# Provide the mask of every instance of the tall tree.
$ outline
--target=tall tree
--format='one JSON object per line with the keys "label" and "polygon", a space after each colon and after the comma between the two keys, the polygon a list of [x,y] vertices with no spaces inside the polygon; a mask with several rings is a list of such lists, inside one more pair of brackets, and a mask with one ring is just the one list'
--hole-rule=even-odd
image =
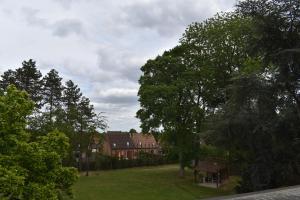
{"label": "tall tree", "polygon": [[251,36],[250,32],[251,20],[244,19],[234,13],[227,13],[229,14],[218,15],[202,23],[195,23],[189,26],[183,37],[180,41],[181,45],[162,55],[153,60],[148,61],[142,68],[143,75],[140,80],[141,86],[139,92],[140,100],[142,109],[137,113],[142,122],[142,127],[144,131],[162,127],[165,134],[164,138],[177,149],[181,165],[181,172],[184,165],[184,161],[199,148],[200,136],[204,129],[203,124],[208,116],[214,114],[226,100],[226,86],[231,83],[231,79],[235,73],[243,70],[248,62],[252,61],[249,57],[246,50],[248,43],[244,43],[250,40]]}
{"label": "tall tree", "polygon": [[41,106],[42,95],[41,94],[42,82],[41,78],[42,76],[41,72],[37,69],[36,64],[36,62],[31,59],[23,62],[21,68],[16,69],[16,85],[18,89],[24,90],[29,94],[31,99],[35,102],[37,107]]}
{"label": "tall tree", "polygon": [[263,55],[264,62],[266,63],[266,67],[270,68],[271,67],[277,69],[277,80],[282,89],[290,96],[294,99],[295,105],[298,111],[299,119],[300,119],[300,61],[299,57],[300,53],[300,1],[282,0],[261,0],[257,1],[247,0],[239,2],[237,12],[241,13],[244,17],[252,18],[254,22],[253,30],[255,35],[251,51],[252,55],[258,54]]}
{"label": "tall tree", "polygon": [[47,112],[48,110],[49,123],[52,124],[53,119],[55,111],[58,111],[62,106],[62,91],[63,93],[62,79],[56,70],[52,69],[43,79],[43,105],[46,106]]}
{"label": "tall tree", "polygon": [[10,69],[10,70],[5,71],[1,76],[0,85],[0,90],[5,91],[8,86],[12,84],[15,85],[16,85],[16,72]]}
{"label": "tall tree", "polygon": [[169,143],[172,144],[179,157],[180,167],[179,174],[182,178],[184,174],[184,168],[186,164],[186,159],[190,152],[193,146],[194,136],[197,126],[198,126],[197,119],[202,118],[202,110],[200,106],[200,98],[198,98],[197,83],[194,79],[197,77],[189,66],[184,63],[184,46],[179,46],[167,52],[153,60],[150,60],[140,69],[144,72],[139,81],[141,85],[138,93],[141,106],[141,109],[136,113],[142,123],[141,127],[144,132],[153,132],[162,127]]}
{"label": "tall tree", "polygon": [[[242,180],[238,189],[241,192],[246,192],[288,185],[299,184],[299,177],[300,173],[298,153],[300,149],[298,140],[300,127],[299,128],[300,98],[299,94],[300,88],[299,82],[300,78],[299,71],[300,62],[299,57],[300,31],[300,5],[299,1],[273,0],[264,0],[256,1],[248,0],[246,1],[241,1],[238,5],[237,13],[252,21],[252,39],[248,41],[249,45],[248,53],[252,58],[259,58],[259,62],[247,62],[248,69],[252,69],[236,76],[233,82],[227,90],[232,91],[227,94],[228,100],[225,105],[219,120],[221,128],[217,138],[221,139],[220,145],[223,146],[227,143],[230,151],[234,158],[239,161],[237,164],[242,170]],[[260,70],[252,70],[256,68]]]}
{"label": "tall tree", "polygon": [[72,126],[75,128],[76,124],[76,121],[78,117],[78,109],[77,111],[78,105],[82,96],[82,94],[79,87],[76,85],[75,85],[73,81],[70,80],[66,82],[66,84],[65,89],[63,93],[63,100],[66,112],[66,116],[67,120],[70,124]]}
{"label": "tall tree", "polygon": [[192,24],[188,27],[180,41],[182,45],[186,46],[185,58],[189,62],[185,62],[198,74],[198,82],[201,103],[207,114],[211,111],[213,112],[216,109],[226,101],[226,86],[231,83],[231,78],[237,73],[243,70],[249,61],[249,56],[247,51],[249,43],[252,39],[252,23],[251,19],[246,19],[235,13],[225,13],[223,14],[218,14],[214,17],[200,23],[197,22]]}
{"label": "tall tree", "polygon": [[[95,135],[99,129],[102,130],[106,128],[106,122],[104,117],[100,114],[97,115],[94,110],[94,108],[91,104],[89,99],[83,96],[80,101],[78,105],[78,128],[77,133],[78,131],[79,135],[77,142],[80,146],[81,152],[85,152],[86,157],[85,161],[86,167],[86,174],[88,177],[89,173],[89,163],[90,163],[89,159],[91,152],[91,143]],[[82,163],[82,161],[81,157],[79,160],[80,162],[80,167]]]}

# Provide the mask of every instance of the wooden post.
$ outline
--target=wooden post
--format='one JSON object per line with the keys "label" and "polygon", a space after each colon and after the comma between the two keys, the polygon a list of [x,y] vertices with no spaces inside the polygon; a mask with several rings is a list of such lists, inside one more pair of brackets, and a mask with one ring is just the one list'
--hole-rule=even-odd
{"label": "wooden post", "polygon": [[194,171],[194,180],[196,184],[198,180],[198,172],[195,168]]}
{"label": "wooden post", "polygon": [[220,179],[220,172],[218,170],[217,177],[217,189],[219,187]]}

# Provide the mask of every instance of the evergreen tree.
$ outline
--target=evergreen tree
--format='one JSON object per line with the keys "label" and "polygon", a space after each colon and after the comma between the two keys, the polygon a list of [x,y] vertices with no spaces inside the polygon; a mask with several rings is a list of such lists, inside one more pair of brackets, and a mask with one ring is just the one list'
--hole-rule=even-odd
{"label": "evergreen tree", "polygon": [[36,62],[31,59],[28,61],[24,61],[21,68],[16,69],[16,85],[18,89],[25,90],[29,95],[31,99],[35,102],[38,109],[41,105],[42,96],[41,93],[42,86],[42,82],[41,78],[42,76],[41,72],[37,69],[36,64]]}
{"label": "evergreen tree", "polygon": [[9,70],[4,72],[1,76],[0,85],[0,90],[5,91],[8,86],[12,84],[15,85],[16,85],[16,72],[10,69]]}
{"label": "evergreen tree", "polygon": [[52,69],[43,79],[43,84],[44,82],[43,89],[43,104],[46,108],[49,120],[48,121],[51,125],[53,121],[52,117],[53,118],[55,116],[55,112],[62,107],[62,91],[63,93],[62,79],[56,70]]}
{"label": "evergreen tree", "polygon": [[75,85],[73,81],[70,80],[66,82],[66,84],[65,89],[63,93],[63,99],[65,110],[66,116],[66,120],[69,124],[71,126],[74,128],[76,128],[76,124],[78,117],[78,105],[82,96],[82,94],[79,87],[76,85]]}
{"label": "evergreen tree", "polygon": [[[80,100],[79,104],[78,105],[78,116],[77,123],[78,139],[77,143],[80,145],[81,151],[86,153],[86,175],[88,175],[89,171],[89,156],[91,148],[90,147],[90,143],[94,134],[96,130],[94,130],[92,124],[93,124],[93,120],[95,115],[93,106],[91,105],[90,104],[90,100],[87,98],[83,96]],[[83,160],[79,159],[80,163],[80,167],[82,165],[82,161]]]}
{"label": "evergreen tree", "polygon": [[93,119],[95,115],[94,111],[94,107],[90,104],[90,99],[83,96],[80,101],[78,105],[78,119],[79,131],[82,132],[88,132],[90,126],[93,121]]}

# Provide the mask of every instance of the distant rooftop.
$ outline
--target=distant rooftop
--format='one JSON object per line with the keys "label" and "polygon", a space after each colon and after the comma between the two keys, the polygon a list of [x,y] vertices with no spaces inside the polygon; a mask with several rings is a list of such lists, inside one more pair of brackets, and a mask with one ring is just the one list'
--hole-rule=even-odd
{"label": "distant rooftop", "polygon": [[300,186],[294,186],[292,187],[283,188],[268,190],[258,192],[242,194],[238,195],[220,197],[214,198],[210,198],[206,200],[299,200],[300,198]]}
{"label": "distant rooftop", "polygon": [[149,148],[153,149],[158,147],[158,145],[153,135],[149,134],[135,133],[124,132],[118,131],[107,131],[107,133],[105,133],[105,139],[110,145],[112,149],[123,149],[142,148]]}

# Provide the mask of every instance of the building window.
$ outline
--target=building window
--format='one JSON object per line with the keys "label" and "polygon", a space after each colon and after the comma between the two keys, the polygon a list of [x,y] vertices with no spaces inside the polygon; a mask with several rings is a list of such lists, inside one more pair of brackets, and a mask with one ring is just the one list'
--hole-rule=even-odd
{"label": "building window", "polygon": [[129,143],[128,141],[126,144],[128,148],[130,144]]}
{"label": "building window", "polygon": [[139,146],[142,147],[142,142],[139,142]]}
{"label": "building window", "polygon": [[152,147],[155,147],[155,145],[156,144],[152,143]]}
{"label": "building window", "polygon": [[113,143],[113,147],[116,147],[116,143]]}

